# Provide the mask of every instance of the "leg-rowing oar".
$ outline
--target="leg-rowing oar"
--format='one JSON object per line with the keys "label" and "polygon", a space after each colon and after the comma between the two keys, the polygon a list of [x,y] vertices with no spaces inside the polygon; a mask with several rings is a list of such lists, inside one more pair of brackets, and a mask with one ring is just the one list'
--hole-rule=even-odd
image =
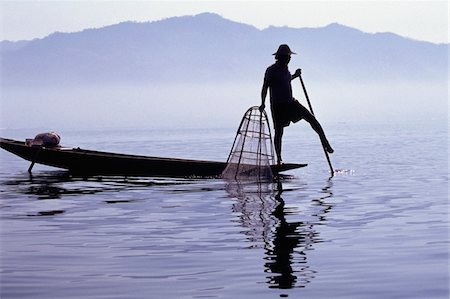
{"label": "leg-rowing oar", "polygon": [[[313,116],[315,116],[313,110],[312,106],[309,99],[306,88],[303,81],[301,74],[300,73],[299,77],[304,93],[309,107],[310,111]],[[331,176],[334,176],[334,170],[331,163],[328,152],[327,151],[324,144],[322,142],[322,146],[327,160],[331,173]]]}

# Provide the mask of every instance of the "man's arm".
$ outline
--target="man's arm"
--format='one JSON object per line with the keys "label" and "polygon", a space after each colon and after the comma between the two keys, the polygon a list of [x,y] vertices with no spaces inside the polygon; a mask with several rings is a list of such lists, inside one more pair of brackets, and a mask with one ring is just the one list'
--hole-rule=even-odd
{"label": "man's arm", "polygon": [[265,101],[267,94],[268,89],[268,85],[266,81],[263,84],[261,92],[261,107],[260,105],[259,109],[261,112],[264,111],[265,107]]}
{"label": "man's arm", "polygon": [[301,69],[297,69],[293,75],[291,76],[291,80],[293,80],[298,77],[300,77],[301,73]]}

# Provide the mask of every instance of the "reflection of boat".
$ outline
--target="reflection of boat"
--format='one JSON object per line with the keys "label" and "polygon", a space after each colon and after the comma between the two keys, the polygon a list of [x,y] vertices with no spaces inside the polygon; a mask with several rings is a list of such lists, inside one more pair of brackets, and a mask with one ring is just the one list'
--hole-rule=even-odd
{"label": "reflection of boat", "polygon": [[[189,184],[195,180],[180,178],[164,178],[107,176],[101,177],[81,177],[73,176],[69,173],[65,171],[53,170],[55,171],[41,171],[38,176],[28,175],[21,173],[6,177],[0,178],[0,184],[5,187],[4,194],[15,194],[35,197],[40,200],[49,199],[59,199],[68,196],[73,196],[94,195],[102,193],[115,193],[125,191],[145,189],[155,187],[166,187],[177,186],[183,184]],[[135,200],[132,198],[107,198],[106,203],[111,203],[130,202]]]}
{"label": "reflection of boat", "polygon": [[[24,159],[32,162],[69,170],[71,173],[83,175],[128,175],[151,176],[180,177],[198,176],[203,177],[212,177],[219,176],[226,166],[226,162],[221,162],[194,160],[153,157],[141,156],[86,150],[78,148],[72,148],[60,147],[52,148],[29,146],[24,142],[1,138],[0,141],[0,147]],[[272,165],[271,167],[274,174],[281,172],[306,166],[306,164],[283,164],[281,165]]]}

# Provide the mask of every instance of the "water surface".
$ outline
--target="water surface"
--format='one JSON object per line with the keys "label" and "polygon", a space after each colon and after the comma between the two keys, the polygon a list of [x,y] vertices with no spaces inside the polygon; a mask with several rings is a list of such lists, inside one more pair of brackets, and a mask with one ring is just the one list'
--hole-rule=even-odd
{"label": "water surface", "polygon": [[[336,152],[331,157],[335,169],[345,169],[330,179],[319,141],[305,124],[287,129],[284,146],[286,162],[309,163],[307,168],[291,171],[278,182],[255,184],[217,179],[186,179],[125,177],[94,177],[85,179],[69,176],[66,172],[36,165],[32,177],[27,174],[28,163],[5,152],[0,152],[1,210],[1,298],[376,298],[449,298],[448,250],[449,246],[448,195],[448,141],[446,128],[421,124],[401,125],[354,125],[341,123],[328,127],[327,132]],[[229,153],[235,128],[216,130],[119,130],[61,131],[62,144],[100,150],[160,156],[206,159],[223,161]],[[24,139],[40,132],[26,130],[2,130],[2,137]]]}

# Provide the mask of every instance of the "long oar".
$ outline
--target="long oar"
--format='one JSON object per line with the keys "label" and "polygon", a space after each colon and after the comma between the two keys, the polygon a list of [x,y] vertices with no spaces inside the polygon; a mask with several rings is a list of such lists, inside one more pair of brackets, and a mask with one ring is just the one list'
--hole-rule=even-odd
{"label": "long oar", "polygon": [[[306,99],[308,103],[309,108],[312,115],[315,116],[313,110],[312,106],[309,99],[306,88],[303,81],[301,74],[300,73],[299,78],[301,83]],[[323,143],[322,146],[329,166],[331,172],[331,176],[334,176],[334,170],[331,163],[328,152],[327,151]]]}

